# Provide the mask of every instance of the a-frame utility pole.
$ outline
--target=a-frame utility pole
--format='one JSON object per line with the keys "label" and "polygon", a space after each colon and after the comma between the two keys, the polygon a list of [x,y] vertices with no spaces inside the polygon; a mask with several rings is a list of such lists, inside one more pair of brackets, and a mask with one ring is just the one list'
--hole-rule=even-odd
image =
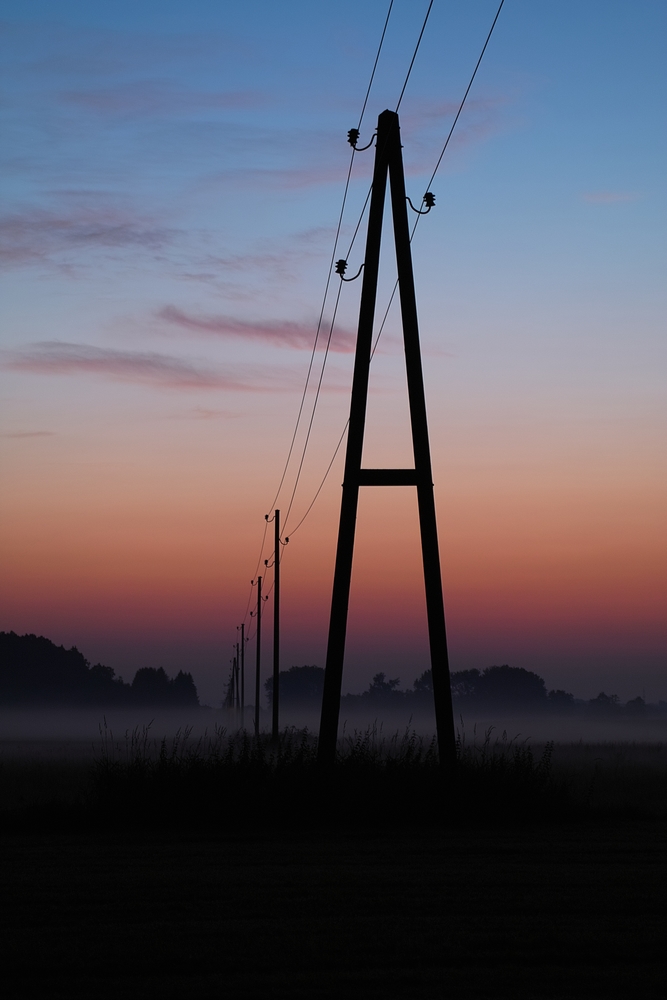
{"label": "a-frame utility pole", "polygon": [[280,663],[280,548],[281,544],[280,533],[280,510],[276,509],[274,515],[274,536],[275,540],[274,557],[274,609],[273,632],[273,664],[272,713],[272,740],[277,743],[279,736],[279,685]]}
{"label": "a-frame utility pole", "polygon": [[[388,109],[379,116],[353,380],[341,509],[332,598],[318,753],[318,763],[330,765],[335,760],[358,498],[360,486],[416,486],[418,503],[437,735],[441,763],[449,768],[455,761],[455,736],[450,686],[443,595],[417,314],[398,115]],[[361,469],[379,265],[382,226],[387,177],[389,177],[405,354],[414,461],[414,469]]]}
{"label": "a-frame utility pole", "polygon": [[255,683],[254,731],[255,738],[259,738],[260,716],[260,683],[261,661],[261,631],[262,609],[262,576],[258,576],[257,581],[258,595],[257,599],[256,620],[256,660]]}

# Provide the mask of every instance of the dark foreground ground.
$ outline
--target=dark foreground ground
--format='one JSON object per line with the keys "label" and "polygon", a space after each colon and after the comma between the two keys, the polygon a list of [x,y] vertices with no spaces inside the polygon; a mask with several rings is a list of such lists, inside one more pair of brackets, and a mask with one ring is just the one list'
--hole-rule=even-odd
{"label": "dark foreground ground", "polygon": [[265,836],[140,832],[39,833],[5,834],[2,838],[1,972],[4,996],[150,998],[220,997],[305,998],[554,998],[667,997],[667,822],[638,819],[574,823],[527,829],[408,829],[391,833],[345,831]]}

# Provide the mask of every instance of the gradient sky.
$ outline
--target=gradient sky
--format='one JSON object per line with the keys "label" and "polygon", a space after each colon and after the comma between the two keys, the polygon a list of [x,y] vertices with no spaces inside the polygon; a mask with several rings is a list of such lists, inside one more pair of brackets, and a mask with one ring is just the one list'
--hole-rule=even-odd
{"label": "gradient sky", "polygon": [[[257,563],[264,524],[287,454],[322,299],[349,155],[345,132],[356,125],[387,7],[386,0],[314,2],[2,0],[2,200],[2,614],[0,628],[39,633],[113,666],[127,680],[141,664],[191,669],[204,699],[219,704]],[[553,686],[590,698],[600,691],[667,699],[665,403],[666,5],[660,0],[569,0],[556,4],[507,0],[466,108],[433,187],[437,207],[420,223],[414,249],[452,669],[507,663],[536,670]],[[378,669],[409,683],[428,665],[415,496],[406,489],[362,492],[344,690],[361,690]],[[408,193],[420,200],[495,13],[497,0],[436,0],[401,110]],[[343,462],[341,452],[315,507],[284,552],[283,664],[323,663]],[[313,432],[287,535],[313,498],[347,418],[359,282],[345,285]],[[365,458],[369,465],[410,463],[406,396],[397,311],[392,311],[374,363]],[[368,142],[379,111],[395,106],[427,4],[396,0],[361,135]],[[343,229],[344,254],[365,196],[373,158],[371,151],[357,155]],[[382,311],[395,277],[390,251],[384,255],[379,300]],[[349,258],[355,272],[363,257],[363,231]],[[278,505],[285,511],[294,479],[291,467]]]}

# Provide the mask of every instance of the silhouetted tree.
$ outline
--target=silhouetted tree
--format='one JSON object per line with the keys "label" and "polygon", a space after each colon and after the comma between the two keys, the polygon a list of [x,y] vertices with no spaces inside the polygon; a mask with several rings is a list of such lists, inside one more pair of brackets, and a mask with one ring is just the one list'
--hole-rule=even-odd
{"label": "silhouetted tree", "polygon": [[590,711],[596,714],[616,714],[619,710],[619,700],[617,695],[608,695],[604,692],[600,692],[596,698],[588,700],[588,707]]}
{"label": "silhouetted tree", "polygon": [[75,646],[68,650],[41,636],[29,635],[19,636],[13,632],[0,632],[0,704],[8,705],[111,706],[139,704],[144,705],[169,705],[183,707],[195,707],[199,704],[192,674],[181,672],[171,681],[162,669],[144,668],[138,671],[131,686],[116,677],[113,668],[100,664],[91,666]]}
{"label": "silhouetted tree", "polygon": [[450,677],[451,690],[453,698],[458,699],[465,699],[479,694],[479,685],[481,673],[478,669],[469,669],[464,671],[453,672]]}
{"label": "silhouetted tree", "polygon": [[173,685],[172,691],[174,704],[183,707],[199,707],[199,702],[197,690],[192,676],[190,672],[179,671],[172,683]]}
{"label": "silhouetted tree", "polygon": [[485,668],[475,686],[475,697],[488,706],[533,710],[545,707],[547,702],[547,692],[544,680],[536,674],[523,668],[513,668],[508,665]]}
{"label": "silhouetted tree", "polygon": [[113,669],[99,664],[92,667],[75,646],[68,650],[61,646],[57,646],[47,638],[31,634],[20,636],[13,632],[1,632],[0,637],[0,704],[60,705],[123,704],[129,700],[129,686],[116,678]]}
{"label": "silhouetted tree", "polygon": [[564,712],[569,712],[574,710],[574,695],[561,689],[548,691],[548,697],[549,707],[555,711]]}
{"label": "silhouetted tree", "polygon": [[416,694],[420,696],[425,695],[432,697],[433,691],[432,674],[432,670],[430,669],[423,672],[413,683],[413,687]]}
{"label": "silhouetted tree", "polygon": [[[293,709],[319,709],[321,705],[324,682],[324,669],[314,665],[293,666],[286,671],[280,671],[279,678],[279,689],[281,706]],[[264,685],[269,704],[272,704],[273,694],[273,680],[271,676]]]}
{"label": "silhouetted tree", "polygon": [[360,696],[362,703],[377,709],[380,705],[385,707],[396,706],[405,700],[406,692],[398,690],[400,678],[388,679],[384,672],[378,672],[373,677],[368,689],[362,692]]}
{"label": "silhouetted tree", "polygon": [[158,668],[147,667],[138,669],[132,683],[132,691],[134,700],[136,704],[166,707],[198,707],[199,703],[195,685],[191,674],[180,671],[176,678],[171,680],[162,667]]}

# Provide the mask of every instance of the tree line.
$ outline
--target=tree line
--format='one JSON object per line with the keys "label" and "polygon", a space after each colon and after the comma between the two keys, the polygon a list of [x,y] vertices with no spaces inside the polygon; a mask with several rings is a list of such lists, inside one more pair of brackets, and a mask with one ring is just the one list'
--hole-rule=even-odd
{"label": "tree line", "polygon": [[199,706],[197,690],[191,674],[180,671],[175,678],[169,678],[163,668],[142,668],[137,671],[131,684],[124,682],[111,667],[100,664],[91,665],[75,646],[69,649],[56,645],[47,638],[30,634],[20,636],[13,632],[0,632],[0,706],[65,706],[70,707],[103,706],[134,707],[138,706],[192,708]]}
{"label": "tree line", "polygon": [[[637,697],[622,705],[618,697],[601,692],[596,698],[587,701],[577,700],[573,694],[561,689],[548,690],[545,681],[537,673],[505,664],[482,669],[471,669],[451,673],[451,690],[456,712],[471,710],[478,712],[504,710],[526,712],[546,712],[567,713],[579,710],[596,717],[620,715],[639,716],[651,709],[667,710],[667,703],[661,701],[658,706],[647,706],[643,698]],[[388,678],[384,672],[376,673],[368,688],[360,694],[347,694],[341,698],[343,711],[382,710],[419,711],[430,708],[433,703],[432,672],[428,669],[415,680],[411,689],[400,689],[400,678]],[[313,665],[307,665],[280,672],[279,684],[281,708],[304,711],[320,710],[324,681],[324,669]],[[270,677],[264,685],[268,701],[272,703],[273,681]]]}

